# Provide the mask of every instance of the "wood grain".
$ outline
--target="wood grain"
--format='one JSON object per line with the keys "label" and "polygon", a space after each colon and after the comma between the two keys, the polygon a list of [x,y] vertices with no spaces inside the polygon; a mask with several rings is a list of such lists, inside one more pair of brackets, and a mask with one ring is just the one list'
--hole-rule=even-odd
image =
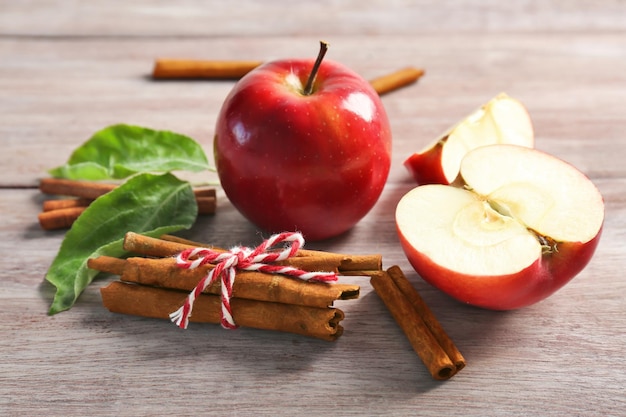
{"label": "wood grain", "polygon": [[[27,2],[4,2],[0,16],[0,34],[23,36],[66,36],[123,38],[132,37],[187,37],[210,36],[214,37],[281,36],[285,38],[297,36],[342,36],[356,34],[370,34],[378,36],[397,35],[410,36],[420,32],[483,31],[497,32],[574,31],[623,30],[624,25],[624,2],[610,0],[577,0],[564,3],[558,0],[528,0],[503,3],[497,0],[430,1],[374,0],[363,1],[351,0],[340,2],[329,0],[287,6],[280,0],[243,0],[235,7],[227,2],[194,0],[175,5],[165,1],[140,0],[123,7],[105,0],[93,0],[86,4],[79,1],[62,2],[58,1],[35,0]],[[28,14],[28,25],[21,24]]]}
{"label": "wood grain", "polygon": [[[623,176],[626,172],[621,156],[626,144],[621,139],[622,99],[626,94],[626,62],[621,33],[606,33],[594,35],[548,35],[544,34],[448,35],[438,38],[434,48],[432,34],[412,37],[347,37],[332,43],[328,58],[342,60],[369,79],[409,65],[426,68],[426,75],[414,85],[384,97],[394,133],[394,171],[404,174],[401,162],[412,152],[420,149],[473,109],[503,90],[527,104],[535,126],[538,147],[571,162],[592,176]],[[210,153],[214,122],[222,102],[234,82],[153,82],[149,77],[155,57],[172,55],[200,57],[211,43],[211,53],[221,60],[230,54],[241,60],[247,54],[256,59],[265,59],[270,56],[303,56],[303,50],[313,53],[318,44],[315,38],[282,39],[278,38],[244,40],[249,52],[243,52],[240,39],[194,40],[127,40],[123,42],[90,40],[77,46],[75,41],[42,39],[34,41],[0,40],[0,102],[6,106],[0,133],[6,151],[0,154],[0,166],[6,168],[0,184],[7,186],[34,186],[48,168],[64,163],[73,149],[100,129],[115,123],[124,122],[177,131],[198,139]],[[357,50],[363,41],[369,46],[367,51]],[[380,57],[372,61],[372,50]],[[587,158],[593,152],[598,158]]]}
{"label": "wood grain", "polygon": [[[175,415],[291,416],[296,415],[621,416],[626,408],[626,279],[626,163],[626,139],[626,4],[608,0],[489,2],[363,1],[303,3],[285,10],[283,2],[245,0],[232,7],[231,3],[192,1],[181,4],[152,0],[132,3],[36,1],[0,4],[0,202],[0,415],[106,416]],[[306,247],[345,253],[382,253],[385,266],[400,265],[466,358],[468,367],[444,384],[433,380],[368,282],[354,277],[343,280],[361,285],[361,299],[335,303],[345,312],[343,337],[333,343],[287,334],[250,329],[227,331],[212,325],[197,325],[183,332],[165,321],[111,314],[103,306],[98,290],[113,278],[101,277],[82,295],[74,309],[49,318],[46,314],[54,290],[42,280],[62,241],[63,232],[43,232],[36,223],[43,196],[34,188],[50,167],[64,163],[72,149],[109,124],[124,122],[177,131],[198,139],[210,154],[215,117],[233,81],[156,82],[148,79],[155,58],[162,56],[205,59],[265,59],[315,55],[320,37],[331,43],[328,58],[344,62],[368,79],[410,65],[427,69],[417,84],[383,97],[394,132],[392,173],[381,199],[369,215],[348,234]],[[393,215],[397,200],[414,185],[401,163],[468,112],[503,90],[526,103],[534,123],[538,147],[578,166],[597,184],[606,201],[606,222],[599,248],[590,265],[568,285],[544,302],[515,312],[492,312],[461,305],[427,285],[409,266],[398,245]],[[223,246],[259,243],[261,236],[219,192],[217,215],[202,217],[184,237]]]}

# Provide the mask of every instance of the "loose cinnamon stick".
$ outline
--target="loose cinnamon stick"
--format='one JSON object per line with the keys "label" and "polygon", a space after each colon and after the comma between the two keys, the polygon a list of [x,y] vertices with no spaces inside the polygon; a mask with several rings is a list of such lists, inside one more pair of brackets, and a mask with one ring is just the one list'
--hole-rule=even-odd
{"label": "loose cinnamon stick", "polygon": [[[264,62],[258,61],[219,61],[184,59],[170,59],[162,58],[156,60],[152,75],[154,79],[239,79],[252,70]],[[424,74],[424,70],[411,67],[407,67],[389,74],[381,76],[369,81],[380,96],[415,82]]]}
{"label": "loose cinnamon stick", "polygon": [[[65,179],[61,178],[44,178],[40,180],[39,189],[44,194],[78,197],[89,200],[93,200],[111,191],[117,187],[117,184]],[[194,188],[194,194],[196,198],[203,197],[216,197],[216,191],[214,187]]]}
{"label": "loose cinnamon stick", "polygon": [[71,198],[69,199],[61,199],[47,200],[43,202],[42,206],[43,212],[57,210],[66,208],[83,207],[87,207],[94,200],[85,198]]}
{"label": "loose cinnamon stick", "polygon": [[420,78],[423,76],[425,70],[411,67],[408,67],[389,74],[370,80],[370,83],[378,93],[380,95],[382,95],[398,89],[416,82]]}
{"label": "loose cinnamon stick", "polygon": [[45,194],[71,196],[91,199],[95,199],[113,190],[118,185],[105,183],[84,181],[80,181],[56,178],[45,178],[40,180],[39,188],[41,192]]}
{"label": "loose cinnamon stick", "polygon": [[194,188],[194,194],[196,198],[203,197],[216,197],[217,193],[216,189],[212,187],[205,187],[203,188]]}
{"label": "loose cinnamon stick", "polygon": [[[330,341],[336,340],[343,332],[343,327],[339,324],[344,318],[343,312],[336,308],[319,308],[236,298],[232,298],[231,303],[234,320],[239,326],[293,333]],[[183,292],[140,285],[124,283],[118,281],[100,289],[105,307],[112,312],[152,318],[169,319],[169,314],[178,309],[184,302],[187,294]],[[221,301],[219,296],[204,294],[196,299],[193,314],[190,318],[190,322],[205,323],[219,323],[221,318]]]}
{"label": "loose cinnamon stick", "polygon": [[200,215],[215,214],[217,207],[217,200],[215,196],[196,196],[196,201],[198,208],[198,214]]}
{"label": "loose cinnamon stick", "polygon": [[[85,208],[90,205],[93,200],[82,198],[74,199],[76,198],[70,198],[66,199],[47,200],[43,202],[42,208],[44,212],[53,211],[66,208],[73,208],[80,207]],[[205,191],[197,192],[193,191],[196,197],[196,201],[198,205],[198,213],[202,215],[211,214],[215,213],[217,205],[217,200],[215,196],[207,195],[210,193]]]}
{"label": "loose cinnamon stick", "polygon": [[395,265],[387,269],[387,273],[399,289],[411,304],[415,310],[422,319],[432,334],[454,364],[457,372],[464,368],[466,364],[465,360],[461,353],[443,328],[441,324],[436,318],[434,314],[414,287],[406,277],[400,267]]}
{"label": "loose cinnamon stick", "polygon": [[[337,300],[346,300],[358,298],[360,287],[356,285],[344,284],[332,284],[317,282],[308,282],[284,276],[251,271],[237,271],[233,287],[233,297],[323,308],[330,306]],[[157,259],[134,257],[125,260],[104,256],[88,260],[88,267],[99,271],[112,273],[120,276],[121,281],[163,288],[191,291],[206,274],[212,269],[214,265],[204,265],[195,269],[183,269],[177,266],[174,258],[163,258]],[[221,287],[219,279],[207,288],[204,292],[217,295],[221,293]]]}
{"label": "loose cinnamon stick", "polygon": [[238,79],[263,63],[260,61],[239,61],[235,60],[221,61],[194,60],[188,59],[178,59],[162,58],[155,61],[152,77],[155,79]]}
{"label": "loose cinnamon stick", "polygon": [[44,211],[38,214],[38,220],[41,228],[45,230],[55,230],[69,228],[73,223],[84,211],[87,207],[70,207],[49,211]]}
{"label": "loose cinnamon stick", "polygon": [[405,334],[413,348],[429,371],[433,378],[440,380],[449,379],[457,372],[457,368],[445,351],[439,344],[422,318],[397,286],[386,270],[378,274],[372,274],[370,283]]}

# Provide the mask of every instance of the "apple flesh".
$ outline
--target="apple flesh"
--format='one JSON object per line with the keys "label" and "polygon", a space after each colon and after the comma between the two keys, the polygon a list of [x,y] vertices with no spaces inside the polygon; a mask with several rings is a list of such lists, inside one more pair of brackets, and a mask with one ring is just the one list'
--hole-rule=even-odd
{"label": "apple flesh", "polygon": [[214,156],[220,182],[229,200],[248,220],[267,232],[300,231],[307,240],[320,240],[338,235],[350,229],[369,212],[380,196],[388,176],[391,160],[391,131],[385,110],[378,94],[365,79],[343,65],[329,60],[321,62],[310,95],[303,92],[314,65],[314,60],[299,59],[269,62],[253,70],[241,79],[226,98],[218,117],[214,142]]}
{"label": "apple flesh", "polygon": [[501,93],[473,112],[449,130],[443,135],[420,151],[415,153],[404,161],[405,166],[418,184],[450,184],[457,178],[461,161],[469,151],[480,146],[495,144],[513,144],[532,148],[534,144],[534,136],[532,124],[527,110],[521,102],[505,94]]}
{"label": "apple flesh", "polygon": [[416,187],[403,196],[396,209],[396,225],[402,247],[410,263],[423,279],[461,302],[493,310],[510,310],[530,305],[548,297],[572,279],[588,264],[599,242],[604,218],[604,204],[601,194],[588,178],[568,163],[540,151],[516,145],[488,145],[471,150],[462,161],[460,171],[463,187],[430,184]]}

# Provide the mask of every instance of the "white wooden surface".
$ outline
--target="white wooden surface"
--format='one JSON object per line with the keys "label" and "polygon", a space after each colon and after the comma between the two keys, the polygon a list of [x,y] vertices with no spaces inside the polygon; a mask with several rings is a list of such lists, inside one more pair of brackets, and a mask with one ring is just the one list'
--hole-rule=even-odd
{"label": "white wooden surface", "polygon": [[[38,0],[26,2],[0,1],[0,203],[0,416],[281,415],[617,416],[626,414],[626,279],[626,222],[626,4],[622,1],[402,1],[242,2],[190,1],[181,3],[147,0],[132,2]],[[328,58],[339,60],[369,78],[412,64],[427,69],[419,84],[384,97],[394,133],[393,164],[388,186],[374,210],[349,234],[308,247],[353,253],[382,252],[385,265],[400,264],[466,357],[469,366],[447,383],[433,381],[367,282],[363,282],[361,299],[337,304],[346,312],[345,333],[335,344],[291,335],[245,329],[229,332],[215,326],[194,326],[180,332],[171,323],[110,314],[102,307],[98,289],[108,280],[97,280],[71,310],[52,317],[45,315],[54,291],[42,278],[59,248],[64,233],[40,231],[36,218],[43,197],[34,188],[47,169],[64,162],[72,150],[99,129],[119,121],[172,130],[194,136],[210,153],[214,119],[232,82],[153,82],[147,78],[156,57],[259,59],[315,55],[319,38],[332,43]],[[397,243],[392,215],[398,199],[413,186],[401,162],[471,110],[503,90],[526,103],[536,128],[536,146],[572,163],[589,175],[606,197],[606,223],[600,246],[590,265],[567,286],[546,301],[515,312],[493,312],[463,306],[428,286],[410,268]],[[261,235],[222,198],[216,216],[202,218],[185,236],[222,245],[258,243]]]}

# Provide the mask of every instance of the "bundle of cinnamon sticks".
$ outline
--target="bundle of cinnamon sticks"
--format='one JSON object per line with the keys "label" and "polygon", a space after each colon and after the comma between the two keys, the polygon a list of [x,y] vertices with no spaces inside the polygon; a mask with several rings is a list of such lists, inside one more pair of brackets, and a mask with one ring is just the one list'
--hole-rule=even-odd
{"label": "bundle of cinnamon sticks", "polygon": [[[86,181],[82,181],[54,178],[45,178],[40,181],[39,188],[42,193],[56,197],[44,201],[38,219],[40,226],[45,230],[53,230],[69,228],[73,223],[95,199],[115,189],[117,184]],[[215,213],[217,204],[215,188],[209,187],[193,189],[198,207],[198,214],[205,215]]]}
{"label": "bundle of cinnamon sticks", "polygon": [[[194,242],[169,235],[153,238],[130,232],[125,235],[124,250],[139,256],[122,259],[103,256],[89,260],[88,267],[121,277],[101,290],[104,306],[112,312],[152,318],[169,319],[171,313],[181,306],[188,294],[213,265],[205,265],[196,269],[182,269],[176,265],[174,256],[190,248],[208,247],[215,251],[226,251],[203,243]],[[337,300],[351,300],[359,297],[360,286],[351,284],[310,282],[275,274],[237,270],[231,303],[234,319],[240,326],[293,333],[329,341],[337,340],[343,333],[341,322],[345,317],[344,312],[332,304]],[[383,301],[434,379],[448,380],[465,366],[465,360],[428,307],[397,265],[383,271],[381,255],[350,255],[300,249],[295,256],[278,263],[309,271],[324,271],[353,276],[367,276],[376,292]],[[202,323],[219,323],[221,317],[220,282],[210,284],[196,302],[196,306],[190,321]]]}
{"label": "bundle of cinnamon sticks", "polygon": [[[294,333],[330,341],[336,340],[344,332],[340,323],[345,317],[343,311],[333,306],[333,301],[357,299],[360,292],[359,285],[304,281],[286,276],[259,272],[237,270],[233,288],[232,308],[234,321],[240,326]],[[112,312],[155,318],[169,319],[171,313],[181,306],[188,294],[214,265],[208,264],[195,269],[180,269],[172,256],[186,249],[208,246],[165,235],[158,239],[129,232],[124,239],[124,250],[143,256],[124,259],[100,257],[89,260],[88,266],[93,269],[118,275],[121,279],[101,289],[104,305]],[[300,249],[295,257],[290,258],[280,263],[299,269],[343,273],[381,268],[382,260],[380,255],[365,255],[355,256]],[[196,302],[190,322],[219,323],[221,317],[220,282],[216,281],[209,286]],[[218,248],[210,248],[216,251],[224,251]]]}

